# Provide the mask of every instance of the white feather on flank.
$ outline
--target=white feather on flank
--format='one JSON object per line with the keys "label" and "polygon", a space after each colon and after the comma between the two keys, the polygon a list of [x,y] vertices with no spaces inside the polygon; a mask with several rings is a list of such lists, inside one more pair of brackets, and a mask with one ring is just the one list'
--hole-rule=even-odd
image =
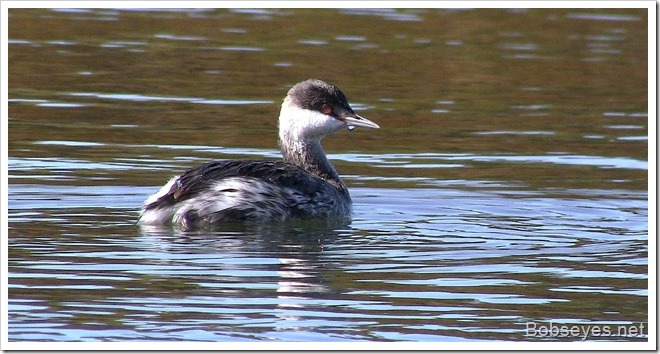
{"label": "white feather on flank", "polygon": [[143,210],[141,215],[139,219],[139,223],[144,225],[157,224],[162,224],[167,222],[171,220],[173,216],[176,211],[176,207],[169,207],[167,208],[155,209],[147,210]]}
{"label": "white feather on flank", "polygon": [[[255,178],[243,177],[229,177],[216,182],[206,191],[193,198],[186,200],[179,206],[172,219],[175,224],[185,223],[186,213],[193,210],[199,215],[211,215],[233,208],[245,210],[250,209],[254,216],[260,215],[261,218],[284,218],[288,214],[286,206],[288,200],[292,198],[295,191],[289,188],[277,187],[270,183]],[[260,203],[268,203],[269,208],[258,207]]]}
{"label": "white feather on flank", "polygon": [[[253,178],[239,177],[230,177],[218,181],[205,191],[192,198],[184,200],[172,206],[156,209],[144,210],[140,220],[141,224],[161,223],[165,221],[170,221],[175,224],[186,224],[186,214],[192,211],[199,215],[209,215],[233,208],[243,209],[253,207],[255,208],[255,213],[264,213],[263,217],[273,217],[273,215],[286,215],[285,202],[286,198],[278,198],[281,194],[285,194],[289,200],[297,198],[293,189],[277,187],[267,182]],[[152,196],[145,202],[145,206],[156,201],[169,192],[172,185],[179,177],[174,177],[160,191]],[[264,202],[269,203],[271,210],[259,210],[255,205]]]}
{"label": "white feather on flank", "polygon": [[168,181],[158,192],[148,197],[145,201],[138,221],[141,224],[158,224],[172,219],[176,209],[172,207],[167,208],[153,209],[147,210],[146,207],[151,204],[156,202],[170,191],[174,183],[178,180],[179,176],[175,176]]}
{"label": "white feather on flank", "polygon": [[159,199],[165,195],[169,192],[172,186],[177,180],[180,176],[176,176],[172,178],[158,191],[158,192],[148,197],[145,201],[143,205],[146,206],[157,201]]}

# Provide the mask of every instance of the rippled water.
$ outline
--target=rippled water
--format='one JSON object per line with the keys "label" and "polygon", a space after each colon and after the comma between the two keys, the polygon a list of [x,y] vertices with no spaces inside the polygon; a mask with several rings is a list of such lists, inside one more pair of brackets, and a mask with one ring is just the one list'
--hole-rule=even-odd
{"label": "rippled water", "polygon": [[[648,131],[646,10],[363,10],[133,10],[11,9],[9,18],[8,341],[453,341],[508,340],[521,341],[580,341],[581,337],[530,336],[529,325],[611,326],[615,335],[590,334],[589,340],[642,341],[648,340]],[[186,231],[135,225],[141,203],[171,176],[212,158],[277,159],[275,119],[280,101],[290,85],[313,75],[338,83],[357,111],[381,125],[380,131],[341,132],[323,141],[328,154],[351,190],[355,212],[351,225],[332,225],[322,222],[229,226],[218,231]]]}

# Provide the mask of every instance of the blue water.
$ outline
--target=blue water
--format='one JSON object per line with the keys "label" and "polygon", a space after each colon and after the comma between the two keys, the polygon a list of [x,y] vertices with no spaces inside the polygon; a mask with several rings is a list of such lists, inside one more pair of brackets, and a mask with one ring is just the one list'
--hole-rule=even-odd
{"label": "blue water", "polygon": [[[539,319],[535,313],[547,307],[556,317],[572,323],[621,320],[647,298],[647,193],[627,190],[534,190],[504,183],[347,175],[347,183],[364,185],[350,188],[355,202],[354,221],[348,226],[308,225],[251,225],[215,232],[188,232],[134,225],[140,204],[156,187],[118,186],[97,181],[92,186],[76,185],[80,180],[70,175],[87,168],[106,172],[128,169],[159,171],[142,162],[93,164],[89,161],[11,159],[10,171],[35,173],[34,182],[9,186],[10,246],[14,253],[10,261],[10,324],[11,340],[85,341],[94,340],[167,340],[234,341],[252,340],[313,341],[374,340],[436,341],[480,339],[523,339],[524,322]],[[360,155],[336,157],[383,167],[421,158],[399,154],[367,157]],[[606,311],[588,310],[592,295],[617,299]],[[434,165],[433,159],[477,163],[479,156],[426,156],[424,162]],[[610,167],[621,163],[620,159],[587,159]],[[402,183],[410,187],[378,188],[370,183]],[[62,185],[45,185],[38,182],[49,179]],[[68,142],[63,145],[94,145]],[[552,156],[544,163],[557,163]]]}

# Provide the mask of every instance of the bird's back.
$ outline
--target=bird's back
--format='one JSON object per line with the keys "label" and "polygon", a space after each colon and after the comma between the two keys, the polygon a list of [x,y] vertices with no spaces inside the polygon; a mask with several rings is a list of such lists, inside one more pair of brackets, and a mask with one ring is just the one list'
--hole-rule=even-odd
{"label": "bird's back", "polygon": [[333,216],[350,217],[351,203],[347,190],[339,188],[308,172],[289,163],[270,161],[236,160],[223,160],[210,162],[191,169],[174,178],[157,193],[152,196],[145,202],[139,222],[150,224],[163,224],[171,222],[186,227],[192,227],[229,221],[258,220],[279,220],[325,218]]}

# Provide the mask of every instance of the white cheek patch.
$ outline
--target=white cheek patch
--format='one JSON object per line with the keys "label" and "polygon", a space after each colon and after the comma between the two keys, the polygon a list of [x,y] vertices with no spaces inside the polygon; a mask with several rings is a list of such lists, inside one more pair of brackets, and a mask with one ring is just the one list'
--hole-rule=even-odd
{"label": "white cheek patch", "polygon": [[327,115],[317,112],[292,106],[285,102],[282,106],[279,123],[280,127],[280,132],[289,136],[287,140],[300,141],[308,141],[312,140],[317,141],[321,140],[324,136],[341,129],[346,126],[344,122]]}

